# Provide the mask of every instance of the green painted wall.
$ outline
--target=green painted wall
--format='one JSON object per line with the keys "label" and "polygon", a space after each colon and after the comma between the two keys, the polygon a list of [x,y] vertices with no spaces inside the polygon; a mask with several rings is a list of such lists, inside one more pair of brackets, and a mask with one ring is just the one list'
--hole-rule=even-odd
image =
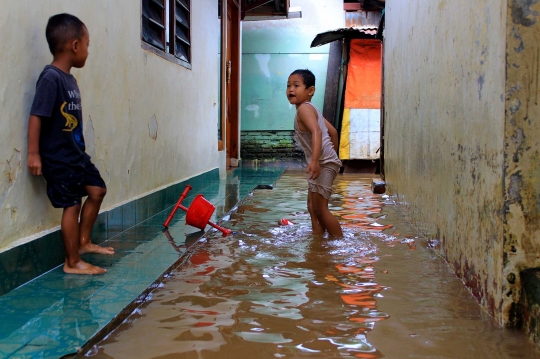
{"label": "green painted wall", "polygon": [[302,18],[281,20],[242,22],[242,50],[241,131],[274,130],[293,130],[294,106],[290,105],[285,95],[287,78],[291,72],[300,68],[309,69],[316,75],[316,92],[313,101],[322,111],[327,71],[329,45],[313,48],[309,48],[316,34],[345,26],[343,0],[291,0],[291,7],[300,6],[302,11]]}
{"label": "green painted wall", "polygon": [[293,120],[296,108],[289,103],[285,95],[288,76],[293,71],[299,68],[308,68],[316,75],[316,92],[312,102],[322,110],[328,58],[328,54],[243,54],[241,109],[241,131],[266,130],[293,130]]}
{"label": "green painted wall", "polygon": [[[305,18],[296,20],[263,21],[260,23],[267,23],[271,26],[266,27],[256,27],[249,23],[244,23],[243,30],[242,49],[244,53],[329,53],[329,45],[325,45],[313,48],[310,47],[311,43],[317,34],[331,29],[323,25],[319,28],[307,28],[299,21],[309,21]],[[289,26],[292,21],[296,21],[297,26]],[[285,25],[279,26],[286,21],[290,21]],[[277,26],[272,26],[275,22]]]}

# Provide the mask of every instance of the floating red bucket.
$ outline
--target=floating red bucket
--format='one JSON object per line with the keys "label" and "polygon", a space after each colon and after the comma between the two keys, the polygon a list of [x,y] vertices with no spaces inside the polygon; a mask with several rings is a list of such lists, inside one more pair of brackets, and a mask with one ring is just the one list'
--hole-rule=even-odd
{"label": "floating red bucket", "polygon": [[164,223],[163,226],[167,229],[177,210],[180,209],[186,211],[186,224],[204,230],[207,224],[217,229],[223,233],[223,236],[228,236],[231,232],[229,229],[223,228],[213,223],[209,220],[215,210],[216,207],[205,199],[202,194],[198,194],[194,199],[190,207],[188,209],[180,203],[186,198],[188,192],[193,188],[189,185],[186,185],[186,187]]}
{"label": "floating red bucket", "polygon": [[208,223],[216,207],[209,202],[200,194],[196,195],[196,196],[188,209],[186,216],[186,222],[187,224],[200,229],[204,229]]}

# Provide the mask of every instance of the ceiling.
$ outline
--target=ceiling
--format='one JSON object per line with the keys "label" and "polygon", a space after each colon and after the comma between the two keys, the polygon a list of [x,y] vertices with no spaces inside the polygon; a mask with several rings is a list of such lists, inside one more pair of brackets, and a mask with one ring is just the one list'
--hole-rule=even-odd
{"label": "ceiling", "polygon": [[347,9],[348,6],[353,7],[352,11],[356,10],[373,11],[381,11],[384,9],[385,5],[385,0],[344,0],[344,7]]}
{"label": "ceiling", "polygon": [[[281,19],[301,17],[301,13],[294,8],[290,8],[290,0],[240,0],[242,11],[242,19],[247,21]],[[349,11],[382,11],[385,6],[385,0],[344,0],[344,10]]]}
{"label": "ceiling", "polygon": [[290,0],[242,0],[242,18],[247,21],[252,20],[259,20],[280,19],[289,18],[289,14]]}

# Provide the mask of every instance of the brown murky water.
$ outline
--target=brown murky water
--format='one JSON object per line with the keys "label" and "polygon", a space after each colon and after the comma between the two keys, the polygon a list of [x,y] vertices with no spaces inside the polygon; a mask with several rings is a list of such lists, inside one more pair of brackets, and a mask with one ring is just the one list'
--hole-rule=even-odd
{"label": "brown murky water", "polygon": [[[231,215],[227,226],[237,232],[228,238],[210,237],[191,257],[188,265],[181,268],[115,331],[86,355],[97,358],[154,358],[167,359],[208,358],[305,358],[540,358],[534,348],[521,333],[501,329],[481,308],[444,262],[429,249],[425,241],[416,237],[415,232],[392,203],[370,192],[370,180],[354,175],[338,176],[331,208],[344,226],[344,239],[332,239],[312,236],[306,206],[305,174],[290,169],[280,179],[273,190],[257,191]],[[287,218],[297,224],[290,226],[278,226],[279,218]]]}

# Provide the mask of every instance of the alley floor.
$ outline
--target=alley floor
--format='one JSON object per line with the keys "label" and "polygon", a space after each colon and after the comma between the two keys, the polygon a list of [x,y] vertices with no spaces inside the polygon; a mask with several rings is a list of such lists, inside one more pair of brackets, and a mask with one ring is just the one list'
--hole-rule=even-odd
{"label": "alley floor", "polygon": [[[335,192],[329,206],[344,228],[344,238],[313,237],[310,230],[309,216],[306,211],[306,190],[305,175],[302,170],[288,168],[271,189],[255,190],[225,217],[224,224],[233,230],[233,235],[224,238],[214,231],[205,236],[186,261],[168,276],[125,321],[106,338],[90,349],[85,356],[96,358],[297,358],[301,357],[334,358],[536,358],[540,356],[522,332],[503,329],[485,312],[448,266],[429,246],[435,244],[420,237],[388,196],[371,193],[371,179],[355,174],[339,175],[334,185]],[[280,227],[278,220],[288,218],[294,225]]]}

